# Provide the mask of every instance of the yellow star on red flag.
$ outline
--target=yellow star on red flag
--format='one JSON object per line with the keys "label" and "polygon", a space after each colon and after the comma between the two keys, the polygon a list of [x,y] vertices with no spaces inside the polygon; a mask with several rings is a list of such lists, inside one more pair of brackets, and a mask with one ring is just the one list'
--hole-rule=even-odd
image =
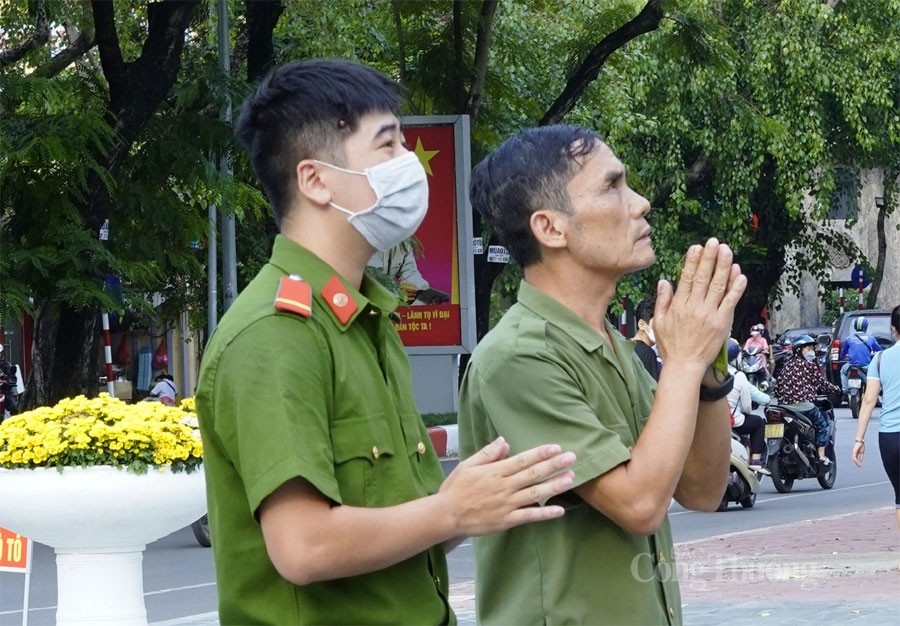
{"label": "yellow star on red flag", "polygon": [[421,136],[417,138],[416,145],[414,149],[414,152],[422,164],[427,174],[433,177],[433,172],[429,161],[441,151],[437,150],[427,150],[423,147]]}

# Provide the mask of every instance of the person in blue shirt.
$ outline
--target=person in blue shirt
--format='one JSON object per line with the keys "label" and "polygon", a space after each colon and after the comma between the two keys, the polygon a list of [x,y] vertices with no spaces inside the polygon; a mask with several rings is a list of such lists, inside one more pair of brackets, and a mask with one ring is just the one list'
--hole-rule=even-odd
{"label": "person in blue shirt", "polygon": [[[865,453],[865,438],[867,427],[878,398],[879,392],[883,392],[882,406],[879,419],[878,443],[884,469],[893,487],[898,525],[900,527],[900,341],[877,356],[870,367],[869,380],[860,410],[855,440],[851,455],[852,460],[858,467],[862,464]],[[895,339],[900,339],[900,306],[895,306],[891,314],[891,331]]]}
{"label": "person in blue shirt", "polygon": [[866,371],[875,353],[883,350],[875,338],[867,334],[868,322],[867,317],[861,316],[854,321],[855,333],[849,336],[843,343],[840,350],[839,360],[846,361],[840,371],[843,394],[848,392],[849,378],[848,373],[851,365],[861,368],[860,377],[866,380]]}

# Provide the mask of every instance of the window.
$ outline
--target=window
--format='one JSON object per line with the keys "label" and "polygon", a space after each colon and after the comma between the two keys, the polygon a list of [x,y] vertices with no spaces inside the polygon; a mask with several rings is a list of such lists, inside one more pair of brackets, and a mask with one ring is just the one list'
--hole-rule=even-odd
{"label": "window", "polygon": [[846,169],[838,169],[835,173],[835,180],[836,188],[833,194],[830,208],[827,215],[827,219],[856,219],[857,213],[859,194],[859,186],[857,177],[853,175]]}

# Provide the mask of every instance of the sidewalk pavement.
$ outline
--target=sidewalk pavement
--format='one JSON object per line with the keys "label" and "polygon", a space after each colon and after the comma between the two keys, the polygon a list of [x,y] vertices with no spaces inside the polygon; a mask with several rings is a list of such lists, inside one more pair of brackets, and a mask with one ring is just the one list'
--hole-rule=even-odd
{"label": "sidewalk pavement", "polygon": [[[681,585],[685,624],[692,626],[757,626],[761,623],[799,625],[829,623],[840,624],[851,623],[869,626],[895,626],[900,615],[900,538],[894,508],[882,508],[832,517],[793,523],[676,544],[676,569]],[[467,581],[450,585],[450,601],[461,626],[475,625],[474,582]],[[151,626],[217,626],[218,622],[215,612],[151,624]]]}

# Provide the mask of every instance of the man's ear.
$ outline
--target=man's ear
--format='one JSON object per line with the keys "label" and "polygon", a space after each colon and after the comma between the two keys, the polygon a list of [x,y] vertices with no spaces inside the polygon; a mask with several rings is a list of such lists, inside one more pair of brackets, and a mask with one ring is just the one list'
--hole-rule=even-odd
{"label": "man's ear", "polygon": [[567,244],[567,240],[565,232],[566,217],[562,212],[546,209],[539,209],[531,214],[529,222],[532,233],[540,245],[549,248],[564,248]]}
{"label": "man's ear", "polygon": [[296,187],[298,196],[305,198],[314,204],[319,205],[327,205],[332,199],[332,195],[331,191],[320,176],[320,170],[311,159],[304,159],[297,164],[295,172],[296,174]]}

